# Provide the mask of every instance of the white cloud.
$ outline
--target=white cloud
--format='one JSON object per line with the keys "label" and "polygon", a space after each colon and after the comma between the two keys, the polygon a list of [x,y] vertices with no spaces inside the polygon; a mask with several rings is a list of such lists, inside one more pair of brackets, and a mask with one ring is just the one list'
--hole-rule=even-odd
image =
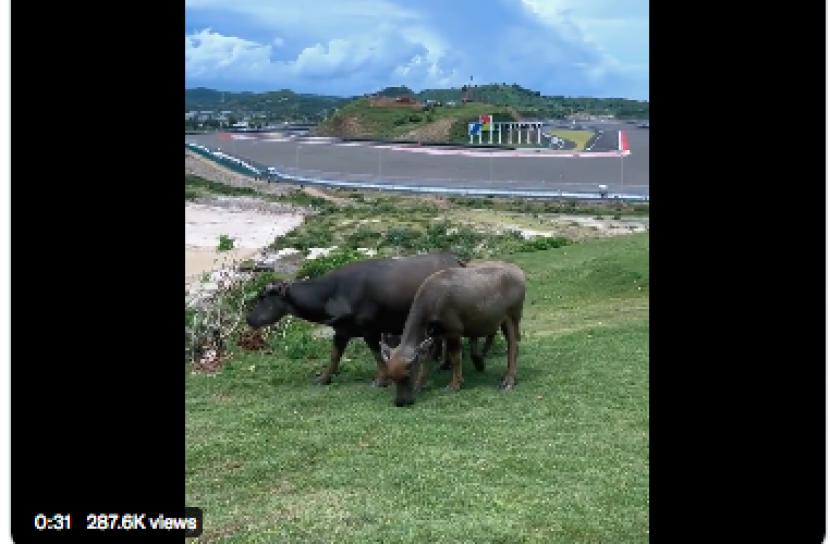
{"label": "white cloud", "polygon": [[303,2],[285,2],[254,0],[235,0],[231,2],[224,0],[186,0],[185,7],[190,10],[215,10],[227,13],[229,18],[238,19],[242,17],[263,28],[294,29],[300,28],[309,35],[328,38],[363,32],[371,32],[373,28],[385,22],[397,24],[406,21],[412,22],[420,18],[417,13],[386,0],[314,0],[313,6]]}
{"label": "white cloud", "polygon": [[[186,35],[186,84],[255,90],[283,88],[332,94],[361,94],[384,86],[405,84],[413,88],[460,86],[474,73],[477,82],[516,82],[547,94],[582,94],[643,96],[647,92],[648,58],[643,52],[648,43],[647,2],[620,2],[609,0],[506,0],[485,6],[469,17],[461,12],[461,6],[408,3],[398,0],[316,0],[313,15],[305,3],[246,0],[185,0],[191,28],[212,27]],[[471,39],[464,27],[467,18],[470,25],[495,23],[498,38],[491,40]]]}
{"label": "white cloud", "polygon": [[185,36],[185,64],[186,74],[195,77],[212,74],[221,69],[231,67],[245,67],[250,68],[268,63],[272,47],[236,37],[224,36],[209,29],[205,29],[200,32]]}
{"label": "white cloud", "polygon": [[348,39],[336,38],[302,48],[294,59],[274,60],[270,57],[274,46],[236,37],[222,35],[210,29],[205,29],[185,37],[186,76],[188,80],[215,79],[240,83],[256,80],[267,80],[280,87],[298,81],[316,80],[330,83],[335,80],[352,80],[354,84],[350,92],[363,93],[369,84],[386,85],[385,80],[392,74],[425,81],[441,81],[442,73],[434,56],[424,45],[409,40],[389,30]]}

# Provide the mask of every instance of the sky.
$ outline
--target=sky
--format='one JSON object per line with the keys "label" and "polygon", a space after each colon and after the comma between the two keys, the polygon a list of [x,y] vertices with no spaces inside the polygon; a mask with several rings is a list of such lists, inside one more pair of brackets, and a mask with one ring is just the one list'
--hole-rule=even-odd
{"label": "sky", "polygon": [[344,96],[359,95],[402,84],[414,89],[458,87],[472,80],[474,84],[515,83],[547,95],[615,97],[649,100],[648,53],[648,0],[325,0],[185,0],[185,88],[204,87],[229,91],[265,91],[287,89],[297,92]]}

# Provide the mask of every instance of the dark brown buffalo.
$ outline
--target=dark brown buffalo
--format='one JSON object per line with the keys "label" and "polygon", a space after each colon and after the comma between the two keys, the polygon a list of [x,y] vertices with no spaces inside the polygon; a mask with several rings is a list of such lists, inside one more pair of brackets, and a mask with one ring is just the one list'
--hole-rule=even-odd
{"label": "dark brown buffalo", "polygon": [[319,376],[318,383],[329,384],[333,375],[337,373],[341,356],[351,338],[362,337],[376,358],[377,372],[373,385],[385,386],[387,381],[384,363],[380,355],[381,334],[401,334],[415,294],[425,278],[440,270],[464,266],[456,256],[449,253],[441,252],[396,259],[370,259],[347,264],[318,278],[302,281],[271,284],[262,291],[254,308],[247,314],[247,323],[255,329],[279,321],[283,316],[290,314],[307,321],[330,325],[335,331],[330,363]]}
{"label": "dark brown buffalo", "polygon": [[395,405],[402,406],[413,404],[416,390],[422,386],[427,374],[426,366],[420,363],[435,341],[445,341],[452,368],[452,378],[448,388],[456,391],[461,388],[463,381],[461,369],[461,338],[491,337],[501,328],[508,345],[508,368],[500,387],[504,390],[511,390],[515,384],[520,324],[525,296],[525,277],[521,269],[509,263],[490,263],[484,266],[447,269],[433,274],[427,278],[418,290],[403,331],[400,343],[394,350],[382,344],[382,356],[387,368],[387,376],[396,383]]}

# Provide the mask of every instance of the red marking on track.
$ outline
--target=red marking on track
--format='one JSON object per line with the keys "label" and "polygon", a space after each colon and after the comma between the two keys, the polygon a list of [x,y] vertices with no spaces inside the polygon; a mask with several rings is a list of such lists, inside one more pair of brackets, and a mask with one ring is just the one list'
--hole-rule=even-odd
{"label": "red marking on track", "polygon": [[217,135],[217,138],[224,141],[228,141],[232,139],[232,135],[231,134],[222,132]]}
{"label": "red marking on track", "polygon": [[630,149],[628,140],[627,135],[623,130],[619,130],[619,151],[629,151]]}

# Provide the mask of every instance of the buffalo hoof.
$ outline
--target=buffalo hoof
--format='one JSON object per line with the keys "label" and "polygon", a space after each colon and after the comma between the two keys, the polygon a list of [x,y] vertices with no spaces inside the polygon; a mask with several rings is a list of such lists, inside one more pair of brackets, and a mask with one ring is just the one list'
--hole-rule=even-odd
{"label": "buffalo hoof", "polygon": [[507,378],[503,379],[499,387],[500,390],[505,391],[509,391],[513,389],[515,385],[515,381],[514,378]]}
{"label": "buffalo hoof", "polygon": [[319,385],[328,385],[332,382],[332,378],[330,374],[322,374],[315,379],[315,383]]}
{"label": "buffalo hoof", "polygon": [[485,363],[483,357],[481,358],[473,358],[472,361],[476,370],[479,372],[483,372],[485,369]]}
{"label": "buffalo hoof", "polygon": [[461,384],[459,383],[450,383],[446,388],[448,391],[455,392],[459,391],[461,388]]}

